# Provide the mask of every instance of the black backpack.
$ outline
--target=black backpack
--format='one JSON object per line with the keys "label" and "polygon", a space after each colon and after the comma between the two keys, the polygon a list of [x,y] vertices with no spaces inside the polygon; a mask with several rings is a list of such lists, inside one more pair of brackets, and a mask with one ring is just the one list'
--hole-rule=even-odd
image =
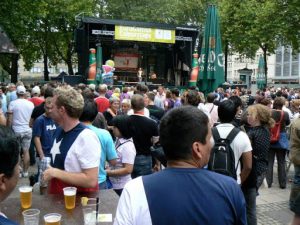
{"label": "black backpack", "polygon": [[237,180],[235,162],[235,158],[234,153],[230,145],[236,136],[240,131],[239,129],[234,127],[231,132],[230,132],[226,138],[221,138],[219,134],[218,130],[216,127],[212,127],[212,132],[215,144],[211,150],[210,158],[209,161],[208,165],[208,169],[217,173],[218,173],[229,176]]}

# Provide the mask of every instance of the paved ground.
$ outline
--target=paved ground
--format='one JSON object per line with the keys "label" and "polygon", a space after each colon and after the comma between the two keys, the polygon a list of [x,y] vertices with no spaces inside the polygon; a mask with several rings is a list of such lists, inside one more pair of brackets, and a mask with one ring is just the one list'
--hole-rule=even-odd
{"label": "paved ground", "polygon": [[[288,203],[291,185],[289,181],[286,189],[280,189],[278,183],[277,168],[275,162],[274,175],[274,183],[271,188],[268,188],[266,184],[267,183],[263,184],[259,191],[260,195],[257,198],[257,216],[259,225],[290,225],[294,214],[289,210]],[[287,176],[291,182],[291,180],[295,172],[292,165]]]}
{"label": "paved ground", "polygon": [[[267,188],[267,186],[263,184],[259,192],[261,194],[257,198],[257,211],[258,225],[289,225],[291,222],[293,217],[293,213],[289,210],[288,205],[289,196],[291,183],[289,182],[286,189],[280,189],[278,185],[277,172],[276,162],[275,164],[274,173],[274,183],[272,188]],[[23,178],[19,180],[18,186],[24,184],[29,184],[29,179]],[[294,171],[292,166],[288,174],[289,179],[292,179]],[[18,188],[16,188],[11,196],[19,196]],[[29,171],[31,173],[36,170],[32,166]],[[35,194],[39,194],[39,190],[35,190]]]}

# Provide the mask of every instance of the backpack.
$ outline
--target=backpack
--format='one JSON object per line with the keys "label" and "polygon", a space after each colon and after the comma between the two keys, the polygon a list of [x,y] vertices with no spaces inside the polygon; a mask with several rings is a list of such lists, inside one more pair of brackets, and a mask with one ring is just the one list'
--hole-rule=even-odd
{"label": "backpack", "polygon": [[281,124],[284,114],[284,113],[285,112],[281,111],[281,116],[279,121],[275,123],[274,127],[272,128],[270,128],[270,143],[274,144],[275,143],[279,141],[280,137],[280,132]]}
{"label": "backpack", "polygon": [[212,132],[215,143],[211,151],[210,158],[208,164],[208,170],[210,170],[224,175],[229,176],[237,180],[237,176],[236,173],[237,167],[235,167],[235,158],[234,153],[230,145],[234,139],[240,131],[241,130],[235,127],[231,130],[231,131],[226,138],[221,138],[219,134],[218,130],[216,127],[212,127]]}

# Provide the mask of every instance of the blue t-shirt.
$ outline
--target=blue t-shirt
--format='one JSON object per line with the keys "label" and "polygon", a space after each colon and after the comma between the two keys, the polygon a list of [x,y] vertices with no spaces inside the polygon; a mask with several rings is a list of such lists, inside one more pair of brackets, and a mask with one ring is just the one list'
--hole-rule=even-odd
{"label": "blue t-shirt", "polygon": [[57,127],[57,126],[53,120],[51,118],[47,117],[43,114],[36,119],[33,125],[33,130],[32,137],[40,137],[40,139],[43,151],[45,156],[48,157],[50,156],[50,151],[52,147],[54,139],[54,134]]}
{"label": "blue t-shirt", "polygon": [[212,172],[207,170],[194,168],[168,168],[163,171],[142,177],[152,222],[153,225],[157,224],[162,225],[196,224],[215,225],[242,225],[246,224],[246,209],[245,200],[239,185],[232,178]]}
{"label": "blue t-shirt", "polygon": [[5,217],[1,215],[0,216],[0,225],[18,225],[16,222],[12,221]]}
{"label": "blue t-shirt", "polygon": [[101,145],[101,150],[102,148],[101,155],[100,165],[99,167],[98,182],[99,184],[104,182],[105,180],[106,182],[106,172],[104,168],[105,166],[105,162],[110,160],[118,158],[113,140],[110,134],[107,130],[98,128],[92,125],[88,125],[87,127],[96,133],[96,134],[100,141]]}

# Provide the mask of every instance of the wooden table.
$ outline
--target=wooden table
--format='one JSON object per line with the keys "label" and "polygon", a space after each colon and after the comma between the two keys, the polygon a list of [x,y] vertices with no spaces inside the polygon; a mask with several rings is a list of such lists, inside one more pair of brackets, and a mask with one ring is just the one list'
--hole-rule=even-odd
{"label": "wooden table", "polygon": [[[40,224],[43,224],[43,215],[50,213],[60,213],[62,216],[62,225],[84,225],[82,210],[80,200],[81,196],[85,196],[78,194],[76,198],[76,207],[71,211],[66,211],[64,204],[64,199],[63,195],[40,195],[36,193],[33,193],[32,200],[32,208],[40,209]],[[98,193],[91,194],[87,197],[96,197],[98,194],[100,200],[99,214],[112,214],[112,219],[116,218],[115,217],[119,196],[111,189],[109,190],[102,190]],[[19,197],[15,197],[6,199],[5,201],[1,203],[1,211],[9,218],[21,224],[23,224],[22,210],[20,206],[20,201]],[[113,222],[100,222],[99,225],[109,225],[113,224]]]}

